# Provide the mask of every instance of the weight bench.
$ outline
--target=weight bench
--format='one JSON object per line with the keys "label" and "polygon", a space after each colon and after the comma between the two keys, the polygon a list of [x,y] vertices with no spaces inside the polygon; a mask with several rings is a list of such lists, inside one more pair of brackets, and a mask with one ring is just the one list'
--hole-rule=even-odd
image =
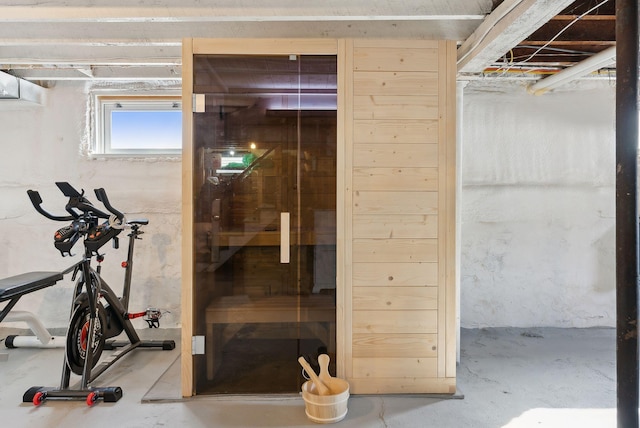
{"label": "weight bench", "polygon": [[57,338],[51,335],[41,322],[30,312],[22,311],[16,311],[10,314],[10,312],[22,296],[48,287],[53,285],[63,278],[63,273],[59,272],[30,272],[2,279],[0,279],[0,302],[9,301],[0,312],[0,323],[4,320],[11,322],[23,321],[27,323],[36,336],[10,336],[6,338],[5,343],[6,347],[10,348],[21,347],[36,347],[45,348],[60,347],[64,346],[65,338]]}

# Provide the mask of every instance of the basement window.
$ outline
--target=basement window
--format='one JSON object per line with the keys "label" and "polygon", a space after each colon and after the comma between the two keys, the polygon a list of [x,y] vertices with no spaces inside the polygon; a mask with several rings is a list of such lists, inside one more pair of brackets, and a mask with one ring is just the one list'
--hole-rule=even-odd
{"label": "basement window", "polygon": [[181,153],[182,145],[182,114],[180,97],[138,96],[96,96],[96,137],[93,153],[108,155],[175,155]]}

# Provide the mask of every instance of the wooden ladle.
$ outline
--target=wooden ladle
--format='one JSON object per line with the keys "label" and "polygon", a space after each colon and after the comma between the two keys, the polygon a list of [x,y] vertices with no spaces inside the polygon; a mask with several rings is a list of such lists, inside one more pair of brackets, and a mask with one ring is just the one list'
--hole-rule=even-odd
{"label": "wooden ladle", "polygon": [[316,389],[319,395],[330,395],[331,393],[329,388],[318,376],[315,372],[310,366],[308,362],[301,356],[298,360],[300,364],[307,373],[311,378],[316,387]]}
{"label": "wooden ladle", "polygon": [[343,393],[345,390],[345,381],[341,379],[330,376],[329,367],[330,357],[326,354],[320,354],[318,357],[318,361],[320,368],[320,372],[319,377],[321,381],[323,381],[328,388],[332,395]]}
{"label": "wooden ladle", "polygon": [[319,378],[331,389],[331,382],[333,378],[329,373],[329,369],[330,357],[326,354],[320,354],[318,357],[318,361],[320,368]]}

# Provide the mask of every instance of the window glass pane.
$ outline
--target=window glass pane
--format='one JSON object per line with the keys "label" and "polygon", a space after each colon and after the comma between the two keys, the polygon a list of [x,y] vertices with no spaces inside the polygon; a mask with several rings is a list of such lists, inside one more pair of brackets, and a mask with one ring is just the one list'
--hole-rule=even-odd
{"label": "window glass pane", "polygon": [[138,149],[142,150],[155,149],[181,149],[182,145],[181,111],[147,111],[113,110],[111,116],[110,150],[123,150]]}

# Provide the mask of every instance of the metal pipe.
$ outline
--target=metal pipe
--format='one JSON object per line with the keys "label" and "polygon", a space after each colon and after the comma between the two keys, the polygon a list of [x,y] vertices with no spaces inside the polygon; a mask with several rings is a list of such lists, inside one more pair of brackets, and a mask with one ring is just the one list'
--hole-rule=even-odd
{"label": "metal pipe", "polygon": [[638,139],[638,54],[640,47],[638,28],[638,0],[617,0],[616,7],[617,72],[616,77],[616,293],[617,321],[616,325],[617,347],[617,419],[619,428],[638,428],[639,383],[638,378],[638,287],[639,271],[638,262],[638,222],[637,179]]}

